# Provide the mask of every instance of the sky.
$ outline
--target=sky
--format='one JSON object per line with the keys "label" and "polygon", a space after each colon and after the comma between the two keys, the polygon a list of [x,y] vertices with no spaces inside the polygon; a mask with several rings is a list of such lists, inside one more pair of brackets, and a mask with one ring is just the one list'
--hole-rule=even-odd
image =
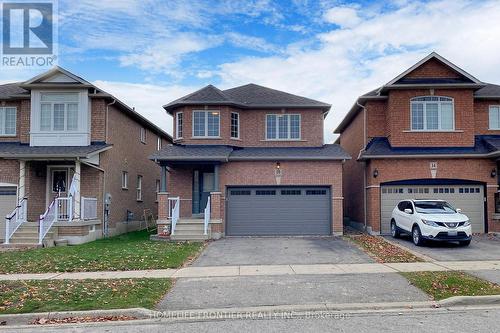
{"label": "sky", "polygon": [[[221,89],[253,83],[304,96],[332,104],[332,109],[325,121],[325,142],[331,142],[335,139],[334,130],[359,96],[384,84],[433,51],[438,53],[484,82],[500,83],[500,0],[364,1],[293,0],[289,1],[257,0],[238,1],[180,0],[58,0],[58,54],[59,65],[91,82],[120,99],[168,132],[172,134],[172,120],[161,106],[211,83]],[[41,69],[9,70],[1,69],[0,82],[24,81],[40,73]]]}

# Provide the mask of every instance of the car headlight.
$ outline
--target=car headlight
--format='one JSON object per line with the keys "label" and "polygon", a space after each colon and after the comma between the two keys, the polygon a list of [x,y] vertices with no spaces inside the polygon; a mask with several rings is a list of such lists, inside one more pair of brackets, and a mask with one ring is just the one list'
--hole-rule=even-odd
{"label": "car headlight", "polygon": [[471,225],[470,220],[466,220],[463,225],[463,226],[467,227],[465,226],[470,226]]}
{"label": "car headlight", "polygon": [[427,225],[433,227],[439,227],[439,226],[436,222],[427,220],[423,220],[422,218],[422,222]]}

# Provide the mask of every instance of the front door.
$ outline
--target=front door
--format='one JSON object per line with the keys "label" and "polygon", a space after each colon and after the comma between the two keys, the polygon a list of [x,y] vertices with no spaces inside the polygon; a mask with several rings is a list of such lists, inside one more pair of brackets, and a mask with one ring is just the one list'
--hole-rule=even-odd
{"label": "front door", "polygon": [[74,171],[74,169],[70,167],[60,166],[50,166],[47,170],[47,184],[46,201],[46,205],[50,204],[53,199],[59,196],[65,197],[69,190],[71,181]]}
{"label": "front door", "polygon": [[193,175],[193,200],[192,211],[193,215],[202,214],[207,204],[208,197],[210,196],[210,192],[214,191],[214,172],[207,172],[199,170],[194,170]]}

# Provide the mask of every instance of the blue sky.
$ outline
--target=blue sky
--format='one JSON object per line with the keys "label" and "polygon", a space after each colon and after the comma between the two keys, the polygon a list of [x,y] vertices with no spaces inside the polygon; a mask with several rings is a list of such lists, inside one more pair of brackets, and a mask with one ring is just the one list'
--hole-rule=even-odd
{"label": "blue sky", "polygon": [[[96,0],[65,1],[59,0],[59,65],[93,82],[105,90],[111,92],[167,131],[171,131],[171,120],[162,110],[161,105],[210,83],[223,89],[251,82],[317,99],[332,104],[333,108],[325,123],[325,136],[328,142],[333,140],[333,131],[358,96],[383,84],[432,51],[436,51],[482,80],[500,84],[500,1],[447,0],[431,1],[310,1],[306,0],[284,1],[260,0],[238,1]],[[25,80],[41,71],[3,71],[0,81]]]}

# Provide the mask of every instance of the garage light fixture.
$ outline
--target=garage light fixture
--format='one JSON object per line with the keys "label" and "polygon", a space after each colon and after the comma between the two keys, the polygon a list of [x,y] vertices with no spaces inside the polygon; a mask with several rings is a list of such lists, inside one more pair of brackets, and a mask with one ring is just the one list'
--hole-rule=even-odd
{"label": "garage light fixture", "polygon": [[490,174],[492,178],[495,178],[497,174],[496,169],[492,169],[491,174]]}
{"label": "garage light fixture", "polygon": [[373,172],[373,177],[376,178],[378,177],[379,173],[378,169],[375,169]]}

